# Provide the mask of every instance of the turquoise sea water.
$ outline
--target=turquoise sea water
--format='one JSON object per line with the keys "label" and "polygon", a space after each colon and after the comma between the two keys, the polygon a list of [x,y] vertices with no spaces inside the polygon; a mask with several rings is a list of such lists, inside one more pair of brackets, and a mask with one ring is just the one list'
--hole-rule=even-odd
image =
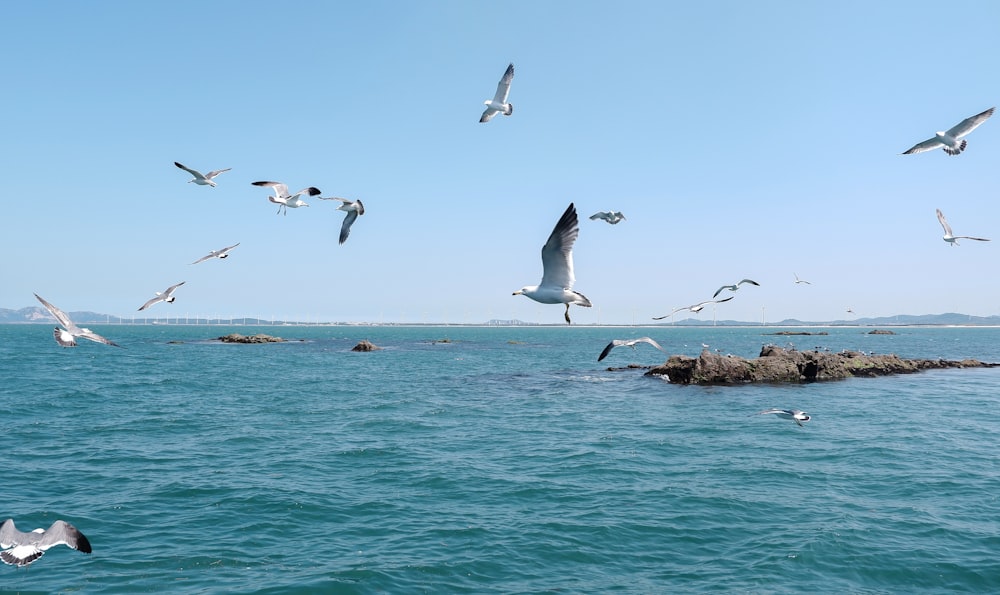
{"label": "turquoise sea water", "polygon": [[[766,343],[897,353],[901,356],[1000,361],[1000,328],[896,329],[897,336],[872,336],[857,328],[828,329],[829,336],[774,337],[772,328],[597,328],[93,326],[125,350],[87,342],[72,350],[56,346],[49,325],[0,325],[0,415],[3,419],[0,518],[14,517],[22,531],[46,526],[59,517],[75,524],[94,544],[90,556],[58,546],[28,569],[0,566],[0,591],[115,593],[157,592],[370,593],[682,592],[829,593],[1000,592],[1000,406],[1000,369],[951,370],[796,386],[677,387],[636,370],[608,371],[609,366],[660,363],[666,356],[646,345],[617,349],[601,364],[596,357],[610,339],[650,335],[672,353],[698,354],[702,345],[750,358]],[[302,341],[265,345],[227,345],[208,340],[230,332],[264,332]],[[771,407],[804,409],[814,417],[804,426],[755,412]],[[371,353],[349,352],[363,338],[385,348]]]}

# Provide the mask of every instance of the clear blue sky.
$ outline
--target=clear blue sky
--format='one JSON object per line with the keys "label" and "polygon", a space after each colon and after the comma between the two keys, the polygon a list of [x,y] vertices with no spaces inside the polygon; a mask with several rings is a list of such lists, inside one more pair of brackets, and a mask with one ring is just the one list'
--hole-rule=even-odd
{"label": "clear blue sky", "polygon": [[[992,66],[1000,51],[1000,3],[990,2],[441,2],[20,2],[5,7],[0,50],[5,57],[0,163],[5,176],[0,307],[35,306],[34,291],[68,311],[88,310],[130,317],[156,291],[183,280],[176,302],[150,308],[150,316],[255,316],[317,320],[408,322],[479,322],[493,317],[559,323],[563,306],[539,304],[511,292],[541,279],[540,249],[565,206],[574,201],[582,220],[575,253],[577,288],[595,305],[571,310],[576,323],[633,323],[709,298],[720,285],[751,277],[762,287],[744,287],[716,311],[719,318],[832,320],[908,313],[1000,314],[996,265],[1000,251],[1000,117],[971,133],[965,154],[899,155],[910,146],[1000,102],[1000,82]],[[366,209],[345,245],[336,242],[343,213],[324,200],[280,216],[253,182],[264,178],[365,201]],[[514,63],[513,114],[481,125],[477,119],[509,61]],[[195,186],[173,161],[204,171],[231,166],[216,188]],[[943,209],[957,233],[995,239],[948,247],[934,209]],[[241,242],[228,260],[187,265],[210,250]],[[615,209],[629,218],[615,227],[586,219],[594,211]],[[813,284],[795,286],[793,272]]]}

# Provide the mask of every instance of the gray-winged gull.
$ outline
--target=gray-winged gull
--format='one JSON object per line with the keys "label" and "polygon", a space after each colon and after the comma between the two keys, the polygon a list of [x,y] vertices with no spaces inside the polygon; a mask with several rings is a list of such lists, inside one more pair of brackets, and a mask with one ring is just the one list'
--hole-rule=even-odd
{"label": "gray-winged gull", "polygon": [[35,296],[60,324],[64,328],[54,327],[54,337],[57,343],[63,347],[73,347],[78,346],[74,337],[78,337],[113,346],[121,347],[115,343],[86,328],[78,327],[69,317],[65,312],[43,299],[38,294],[34,294]]}
{"label": "gray-winged gull", "polygon": [[729,285],[723,285],[713,294],[713,298],[717,297],[723,290],[727,289],[731,291],[737,291],[742,284],[751,284],[755,286],[760,286],[759,282],[746,278],[735,284]]}
{"label": "gray-winged gull", "polygon": [[88,554],[93,551],[90,542],[76,527],[62,520],[56,520],[45,530],[39,528],[27,533],[17,530],[14,523],[13,519],[8,519],[0,525],[0,548],[7,548],[0,552],[0,559],[5,563],[22,567],[28,566],[43,555],[45,551],[54,546],[62,544],[74,549]]}
{"label": "gray-winged gull", "polygon": [[483,123],[490,121],[496,114],[501,113],[507,116],[511,115],[513,110],[513,105],[507,101],[514,72],[513,64],[511,62],[508,66],[504,74],[498,84],[494,99],[484,101],[486,108],[478,122]]}
{"label": "gray-winged gull", "polygon": [[649,337],[641,337],[636,339],[624,340],[614,339],[607,345],[599,356],[597,361],[603,361],[615,347],[624,346],[630,347],[635,351],[635,346],[639,343],[647,343],[661,351],[665,351],[657,342]]}
{"label": "gray-winged gull", "polygon": [[187,167],[180,163],[175,161],[175,166],[186,171],[192,175],[193,179],[189,180],[189,183],[195,183],[199,185],[206,185],[214,187],[217,185],[213,180],[213,178],[220,174],[231,170],[231,168],[216,170],[203,174],[196,170]]}
{"label": "gray-winged gull", "polygon": [[236,247],[240,245],[240,243],[223,248],[221,249],[212,251],[207,255],[200,258],[191,264],[197,264],[209,259],[214,258],[224,259],[228,257],[230,251]]}
{"label": "gray-winged gull", "polygon": [[588,217],[591,220],[603,220],[610,224],[614,225],[626,219],[623,213],[615,211],[603,212],[605,211],[600,211]]}
{"label": "gray-winged gull", "polygon": [[811,416],[800,410],[790,410],[784,409],[772,408],[760,412],[756,415],[767,414],[774,414],[781,418],[793,420],[801,427],[803,423],[810,421]]}
{"label": "gray-winged gull", "polygon": [[945,242],[949,243],[950,246],[958,245],[957,239],[966,239],[978,241],[990,241],[989,239],[969,236],[957,236],[953,235],[953,232],[944,215],[940,209],[936,209],[937,217],[944,230],[945,234],[942,238]]}
{"label": "gray-winged gull", "polygon": [[723,303],[732,300],[734,296],[729,297],[717,300],[709,300],[688,306],[674,309],[673,311],[666,315],[658,317],[653,317],[653,320],[660,320],[671,316],[679,311],[688,310],[694,313],[701,311],[707,304]]}
{"label": "gray-winged gull", "polygon": [[287,208],[296,208],[309,205],[299,197],[304,194],[310,196],[318,196],[322,192],[314,187],[307,187],[293,194],[289,194],[287,185],[283,183],[270,181],[258,181],[251,184],[262,187],[271,187],[274,191],[275,195],[267,197],[269,201],[279,205],[278,212],[287,215]]}
{"label": "gray-winged gull", "polygon": [[360,215],[364,215],[364,206],[361,200],[352,201],[348,199],[337,197],[326,197],[318,196],[317,198],[324,200],[337,200],[343,203],[336,208],[346,212],[342,225],[339,238],[339,243],[342,244],[346,241],[350,233],[351,227],[356,220]]}
{"label": "gray-winged gull", "polygon": [[173,294],[176,288],[186,283],[183,281],[171,286],[163,292],[156,292],[156,296],[144,303],[137,311],[142,311],[155,304],[161,302],[173,303],[176,298]]}
{"label": "gray-winged gull", "polygon": [[965,119],[955,126],[944,132],[940,131],[936,132],[934,137],[915,145],[903,153],[904,155],[921,153],[941,148],[949,155],[958,155],[966,149],[967,141],[962,138],[986,121],[993,113],[995,108],[991,107],[983,112]]}
{"label": "gray-winged gull", "polygon": [[591,302],[582,294],[572,289],[575,279],[573,268],[572,247],[579,233],[578,219],[574,204],[570,203],[551,233],[541,252],[543,268],[543,276],[540,285],[526,286],[514,292],[513,295],[524,295],[537,302],[548,304],[565,304],[564,317],[567,323],[571,323],[569,312],[570,303],[585,307],[592,307]]}

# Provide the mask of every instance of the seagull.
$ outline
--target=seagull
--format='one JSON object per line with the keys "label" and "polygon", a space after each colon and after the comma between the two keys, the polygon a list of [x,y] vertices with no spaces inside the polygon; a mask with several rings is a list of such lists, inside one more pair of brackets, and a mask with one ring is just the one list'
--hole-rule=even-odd
{"label": "seagull", "polygon": [[26,567],[43,555],[46,550],[56,545],[64,544],[71,548],[88,554],[92,552],[91,544],[85,536],[71,524],[61,520],[57,520],[46,530],[39,528],[29,533],[22,532],[16,529],[13,519],[8,519],[0,525],[0,548],[7,548],[0,552],[0,559],[7,564]]}
{"label": "seagull", "polygon": [[807,284],[811,284],[811,282],[804,280],[800,279],[797,275],[798,274],[792,273],[795,277],[795,284],[799,284],[803,283]]}
{"label": "seagull", "polygon": [[564,315],[566,322],[570,325],[569,307],[571,303],[590,308],[592,303],[582,294],[572,289],[575,279],[573,270],[572,247],[579,233],[578,219],[574,204],[570,203],[551,233],[541,252],[543,268],[543,275],[540,285],[526,286],[516,291],[511,295],[524,295],[539,303],[552,304],[564,303],[566,308]]}
{"label": "seagull", "polygon": [[647,343],[660,350],[661,351],[666,351],[655,341],[648,337],[640,337],[640,338],[628,340],[613,340],[607,345],[599,356],[597,361],[602,361],[610,353],[613,348],[621,346],[627,346],[635,350],[637,343]]}
{"label": "seagull", "polygon": [[811,416],[800,410],[791,410],[772,408],[767,410],[759,412],[758,415],[763,414],[775,414],[784,419],[790,419],[796,422],[801,428],[803,423],[810,421]]}
{"label": "seagull", "polygon": [[308,187],[290,195],[288,191],[288,187],[284,183],[269,181],[252,182],[252,185],[264,187],[270,187],[275,191],[275,196],[269,196],[268,200],[279,205],[278,213],[284,212],[287,216],[287,208],[297,208],[303,206],[310,206],[299,197],[304,194],[311,196],[317,196],[322,192],[314,187]]}
{"label": "seagull", "polygon": [[206,185],[216,187],[217,184],[213,181],[213,178],[220,174],[231,170],[231,168],[227,168],[208,172],[207,174],[203,174],[196,170],[187,167],[178,162],[174,162],[175,166],[186,171],[195,177],[188,181],[201,185]]}
{"label": "seagull", "polygon": [[214,257],[216,258],[223,259],[227,258],[231,250],[240,245],[238,242],[237,244],[220,249],[211,251],[208,255],[202,257],[191,264],[197,264]]}
{"label": "seagull", "polygon": [[353,201],[347,199],[336,197],[324,197],[320,196],[316,198],[324,200],[339,200],[342,204],[336,208],[347,212],[341,228],[339,239],[339,243],[342,244],[346,241],[350,233],[351,226],[356,221],[357,217],[364,214],[364,206],[361,200]]}
{"label": "seagull", "polygon": [[969,236],[954,236],[951,228],[942,212],[938,209],[936,209],[937,217],[944,230],[945,235],[941,238],[951,246],[958,245],[957,239],[966,239],[978,241],[990,241],[989,239]]}
{"label": "seagull", "polygon": [[57,343],[63,347],[73,347],[78,346],[74,338],[78,337],[113,346],[120,347],[119,345],[95,333],[89,329],[78,327],[69,317],[65,312],[48,302],[37,294],[35,296],[58,322],[62,325],[62,329],[58,327],[54,327],[54,337]]}
{"label": "seagull", "polygon": [[481,124],[489,121],[498,113],[502,113],[507,116],[511,115],[513,110],[513,105],[507,101],[514,72],[513,64],[511,62],[508,66],[504,74],[498,84],[496,94],[492,100],[487,100],[483,103],[487,106],[479,121]]}
{"label": "seagull", "polygon": [[152,298],[139,308],[138,311],[142,311],[157,303],[162,302],[173,303],[176,298],[172,295],[175,289],[186,282],[181,282],[171,286],[163,292],[156,292],[156,297]]}
{"label": "seagull", "polygon": [[626,219],[623,213],[614,211],[606,212],[601,211],[590,216],[589,219],[594,220],[602,219],[610,224],[614,225]]}
{"label": "seagull", "polygon": [[759,283],[750,279],[743,279],[736,284],[730,285],[725,285],[721,287],[713,294],[713,298],[717,297],[722,290],[727,289],[734,291],[738,290],[740,285],[747,283],[751,284],[755,286],[759,286]]}
{"label": "seagull", "polygon": [[694,313],[701,311],[707,304],[714,303],[723,303],[732,300],[735,296],[731,296],[726,298],[718,300],[708,300],[689,306],[677,308],[668,314],[660,317],[653,317],[653,320],[660,320],[671,316],[679,311],[688,310]]}
{"label": "seagull", "polygon": [[915,145],[903,153],[904,155],[920,153],[940,148],[950,155],[957,155],[964,151],[967,144],[966,140],[958,140],[968,134],[992,116],[995,108],[991,107],[983,112],[965,119],[945,132],[937,131],[934,137]]}

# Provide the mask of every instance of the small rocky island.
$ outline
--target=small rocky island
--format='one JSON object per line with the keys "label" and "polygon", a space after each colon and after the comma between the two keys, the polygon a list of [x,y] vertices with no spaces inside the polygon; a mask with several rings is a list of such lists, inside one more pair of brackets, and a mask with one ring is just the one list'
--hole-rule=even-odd
{"label": "small rocky island", "polygon": [[367,340],[362,340],[352,348],[351,351],[358,352],[367,352],[374,351],[382,349]]}
{"label": "small rocky island", "polygon": [[857,351],[829,352],[788,350],[772,345],[763,346],[759,358],[749,359],[704,351],[696,358],[674,354],[665,363],[647,370],[646,375],[667,377],[669,382],[679,384],[799,383],[843,379],[853,377],[872,377],[916,372],[931,369],[986,367],[998,367],[998,363],[986,363],[971,359],[958,361],[923,359],[902,359],[895,355],[868,355]]}
{"label": "small rocky island", "polygon": [[219,337],[218,340],[227,343],[257,344],[266,343],[285,342],[285,339],[264,334],[257,334],[248,336],[236,333],[232,333],[227,335]]}

